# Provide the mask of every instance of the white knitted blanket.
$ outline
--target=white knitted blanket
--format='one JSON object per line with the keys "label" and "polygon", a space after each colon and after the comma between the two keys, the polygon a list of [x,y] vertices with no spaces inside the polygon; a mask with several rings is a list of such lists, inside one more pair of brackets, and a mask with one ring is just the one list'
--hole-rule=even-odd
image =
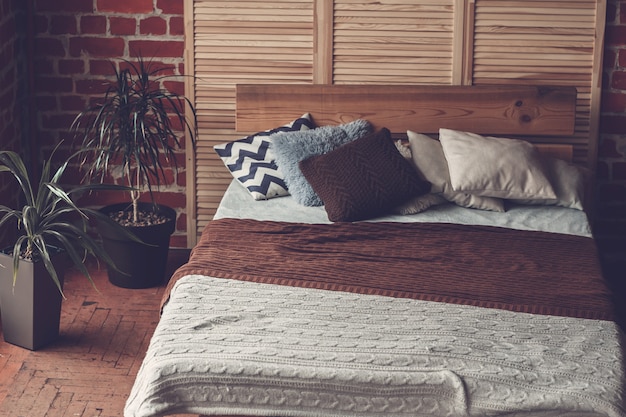
{"label": "white knitted blanket", "polygon": [[125,408],[125,417],[144,417],[183,413],[226,415],[318,417],[460,416],[625,416],[622,333],[613,322],[516,313],[502,310],[339,292],[307,289],[187,275],[176,284],[156,331]]}

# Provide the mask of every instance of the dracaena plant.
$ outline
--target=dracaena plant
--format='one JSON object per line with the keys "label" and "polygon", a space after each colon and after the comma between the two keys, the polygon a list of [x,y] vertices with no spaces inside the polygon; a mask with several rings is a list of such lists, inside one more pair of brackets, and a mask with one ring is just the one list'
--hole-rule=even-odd
{"label": "dracaena plant", "polygon": [[151,62],[145,62],[140,56],[135,62],[124,60],[125,68],[118,70],[113,63],[112,68],[115,79],[107,89],[102,99],[78,114],[72,125],[72,130],[81,143],[81,148],[87,150],[84,154],[82,161],[87,170],[86,178],[102,182],[113,166],[121,166],[125,183],[134,190],[129,193],[133,204],[133,218],[136,223],[138,219],[138,203],[141,191],[147,189],[153,202],[153,185],[159,186],[165,178],[164,164],[171,165],[176,172],[176,151],[181,145],[178,135],[181,129],[189,135],[190,140],[194,144],[196,133],[196,113],[190,99],[160,87],[160,83],[171,75],[161,75],[162,69],[152,67]]}
{"label": "dracaena plant", "polygon": [[[93,256],[114,267],[113,262],[96,239],[89,232],[89,223],[91,219],[112,223],[113,221],[96,210],[78,207],[73,199],[86,192],[102,190],[119,190],[128,191],[129,187],[116,185],[94,184],[65,187],[61,185],[60,181],[72,157],[65,161],[56,170],[52,167],[54,151],[43,165],[39,181],[35,183],[21,156],[14,151],[0,151],[0,175],[11,174],[20,187],[23,203],[20,208],[13,208],[0,204],[0,226],[14,223],[18,233],[14,245],[7,252],[12,256],[13,286],[16,281],[20,260],[24,259],[36,262],[42,262],[63,296],[61,281],[51,258],[58,251],[64,251],[72,262],[93,285],[93,280],[84,264],[87,256]],[[0,265],[5,268],[12,265]]]}

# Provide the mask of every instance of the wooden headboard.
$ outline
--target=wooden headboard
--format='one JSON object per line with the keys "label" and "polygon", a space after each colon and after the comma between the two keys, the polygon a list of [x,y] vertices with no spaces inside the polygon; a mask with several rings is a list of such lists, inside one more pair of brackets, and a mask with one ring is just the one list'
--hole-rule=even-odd
{"label": "wooden headboard", "polygon": [[381,85],[263,85],[236,85],[236,130],[242,132],[258,131],[273,128],[300,116],[303,110],[310,112],[318,125],[333,125],[349,122],[358,118],[365,118],[377,128],[385,127],[394,133],[405,133],[407,129],[425,133],[437,133],[441,127],[483,134],[494,134],[536,136],[565,136],[574,134],[576,95],[576,89],[572,87],[524,86],[445,86]]}
{"label": "wooden headboard", "polygon": [[236,87],[236,129],[244,133],[270,129],[302,115],[303,108],[309,112],[318,126],[346,123],[359,118],[367,119],[376,128],[386,127],[397,137],[405,137],[407,129],[426,134],[437,134],[441,127],[475,133],[519,137],[536,143],[543,151],[565,159],[572,160],[574,131],[576,116],[576,89],[571,87],[525,86],[441,86],[357,85],[301,85],[297,84],[277,85],[253,85],[243,84]]}

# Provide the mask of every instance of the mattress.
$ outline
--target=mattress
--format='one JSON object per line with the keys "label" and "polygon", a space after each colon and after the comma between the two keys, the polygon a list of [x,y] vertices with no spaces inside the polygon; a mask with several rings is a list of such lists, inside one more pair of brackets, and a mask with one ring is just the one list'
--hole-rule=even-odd
{"label": "mattress", "polygon": [[[212,415],[285,416],[558,416],[624,416],[623,331],[611,320],[561,314],[542,314],[479,304],[452,302],[448,299],[380,295],[366,282],[354,284],[356,291],[340,291],[332,285],[332,275],[322,284],[285,285],[278,278],[289,277],[289,258],[270,272],[267,280],[240,278],[259,275],[243,264],[238,275],[219,253],[214,276],[184,272],[173,282],[162,311],[162,315],[126,405],[125,417],[142,417],[184,413]],[[503,214],[460,208],[450,203],[413,216],[388,216],[374,220],[379,223],[420,223],[440,225],[460,224],[472,231],[488,229],[519,231],[519,235],[538,232],[555,239],[562,235],[577,244],[593,243],[588,223],[583,211],[557,207],[512,206]],[[302,224],[329,225],[323,207],[302,207],[286,197],[252,202],[238,183],[231,184],[215,217],[228,225],[219,235],[237,234],[236,222],[283,223],[288,230]],[[250,250],[255,265],[278,264],[281,256],[264,259]],[[245,255],[251,240],[247,234],[236,250]],[[375,270],[383,280],[387,265]],[[352,257],[359,247],[349,246]],[[195,248],[197,258],[203,249]],[[207,227],[207,236],[215,230]],[[407,240],[405,245],[420,243]]]}

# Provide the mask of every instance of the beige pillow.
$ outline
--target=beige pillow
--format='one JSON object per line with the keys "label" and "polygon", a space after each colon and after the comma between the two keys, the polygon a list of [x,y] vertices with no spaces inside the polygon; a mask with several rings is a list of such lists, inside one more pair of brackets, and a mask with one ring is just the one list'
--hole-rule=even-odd
{"label": "beige pillow", "polygon": [[[409,215],[421,213],[436,205],[440,205],[449,202],[439,194],[427,193],[427,194],[414,197],[405,203],[393,209],[394,214]],[[408,141],[399,140],[395,140],[394,143],[399,152],[407,161],[412,162],[412,153]]]}
{"label": "beige pillow", "polygon": [[507,199],[555,199],[556,195],[546,175],[540,154],[534,146],[526,141],[506,138],[486,137],[477,134],[446,129],[440,129],[439,139],[442,145],[443,151],[448,164],[452,187],[456,191],[462,191],[477,195],[495,197]]}
{"label": "beige pillow", "polygon": [[556,199],[542,199],[520,200],[513,199],[512,201],[519,204],[540,205],[554,205],[581,210],[584,210],[584,201],[585,179],[582,170],[578,167],[563,160],[548,157],[544,157],[544,164],[547,173],[556,195]]}
{"label": "beige pillow", "polygon": [[435,193],[439,194],[447,200],[463,207],[502,212],[504,211],[503,200],[495,198],[478,196],[467,193],[454,191],[451,184],[448,170],[448,166],[440,142],[425,135],[411,131],[407,131],[412,157],[412,161],[416,168],[423,178],[431,183],[431,193]]}
{"label": "beige pillow", "polygon": [[415,197],[414,197],[405,203],[393,209],[393,212],[398,214],[405,215],[417,214],[425,211],[434,206],[444,204],[449,202],[443,197],[439,194],[427,193],[427,194]]}

